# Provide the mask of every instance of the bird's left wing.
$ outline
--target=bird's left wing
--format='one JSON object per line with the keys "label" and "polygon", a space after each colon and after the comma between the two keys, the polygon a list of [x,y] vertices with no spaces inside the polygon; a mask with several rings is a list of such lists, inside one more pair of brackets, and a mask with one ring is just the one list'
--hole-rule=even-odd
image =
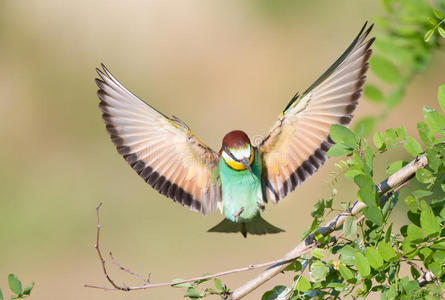
{"label": "bird's left wing", "polygon": [[333,143],[329,136],[329,132],[331,124],[349,124],[352,118],[352,113],[356,106],[365,80],[365,74],[368,68],[368,60],[371,53],[370,46],[375,38],[365,40],[373,26],[366,29],[366,24],[351,44],[335,63],[300,96],[296,95],[287,106],[265,139],[259,144],[259,149],[262,155],[263,169],[262,181],[264,198],[275,203],[282,199],[298,185],[314,174],[326,160],[326,153]]}
{"label": "bird's left wing", "polygon": [[96,83],[99,87],[98,96],[101,100],[99,105],[102,111],[107,130],[118,151],[130,165],[145,181],[159,192],[179,203],[204,214],[214,210],[221,199],[218,172],[218,165],[219,155],[212,150],[198,139],[183,122],[176,118],[169,118],[156,110],[138,98],[117,81],[107,69],[102,65],[103,70],[96,69],[101,79],[96,79]]}

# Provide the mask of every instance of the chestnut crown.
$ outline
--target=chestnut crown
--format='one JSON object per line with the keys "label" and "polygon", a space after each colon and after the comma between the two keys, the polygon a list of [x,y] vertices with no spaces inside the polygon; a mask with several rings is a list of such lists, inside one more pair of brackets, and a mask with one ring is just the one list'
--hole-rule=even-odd
{"label": "chestnut crown", "polygon": [[250,140],[246,133],[240,130],[235,130],[226,134],[223,139],[222,144],[224,148],[224,146],[230,149],[235,149],[244,148],[249,145],[250,145]]}

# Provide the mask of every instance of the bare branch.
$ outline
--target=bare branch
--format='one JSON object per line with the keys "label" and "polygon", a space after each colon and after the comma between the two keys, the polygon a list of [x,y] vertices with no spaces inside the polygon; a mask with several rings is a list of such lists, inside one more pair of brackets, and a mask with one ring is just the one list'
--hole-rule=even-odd
{"label": "bare branch", "polygon": [[[235,273],[241,272],[272,266],[278,266],[283,264],[287,264],[295,258],[284,258],[268,262],[230,270],[216,273],[204,276],[195,277],[187,279],[167,282],[159,283],[149,283],[150,273],[148,273],[147,280],[145,280],[138,274],[123,266],[114,259],[110,251],[110,255],[112,262],[121,270],[126,272],[142,281],[144,283],[139,286],[123,286],[119,285],[111,279],[106,268],[105,261],[100,249],[99,243],[101,224],[100,226],[99,210],[102,205],[102,202],[96,207],[97,221],[97,231],[95,248],[102,265],[102,268],[106,278],[113,287],[107,287],[87,284],[83,287],[107,290],[117,290],[126,291],[137,290],[176,285],[189,282],[214,278]],[[300,254],[301,255],[308,253],[316,246],[312,245]]]}

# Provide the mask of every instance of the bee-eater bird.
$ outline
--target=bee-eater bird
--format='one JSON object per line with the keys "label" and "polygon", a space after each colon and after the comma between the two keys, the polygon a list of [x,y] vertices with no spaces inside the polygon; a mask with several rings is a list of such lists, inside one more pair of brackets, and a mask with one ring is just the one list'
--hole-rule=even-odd
{"label": "bee-eater bird", "polygon": [[100,104],[107,130],[118,151],[132,168],[150,185],[159,192],[179,203],[205,215],[219,207],[226,219],[208,231],[217,232],[241,232],[244,237],[249,233],[258,235],[284,231],[265,221],[259,214],[267,202],[276,203],[316,172],[327,159],[326,153],[333,144],[328,133],[332,124],[348,125],[353,117],[352,113],[357,106],[366,77],[373,38],[366,39],[372,28],[365,24],[357,36],[346,50],[313,84],[300,95],[295,95],[281,113],[278,120],[264,139],[257,145],[252,145],[246,133],[237,129],[224,135],[220,152],[215,152],[196,137],[185,123],[176,117],[166,116],[134,95],[115,79],[105,66],[97,70],[100,79],[96,79]]}

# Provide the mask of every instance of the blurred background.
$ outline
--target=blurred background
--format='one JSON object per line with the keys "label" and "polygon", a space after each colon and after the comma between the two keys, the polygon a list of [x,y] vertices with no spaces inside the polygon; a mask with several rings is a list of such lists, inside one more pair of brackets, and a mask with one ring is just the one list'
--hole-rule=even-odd
{"label": "blurred background", "polygon": [[[384,12],[378,1],[363,0],[309,1],[204,1],[70,1],[0,0],[0,7],[0,177],[0,287],[8,298],[7,275],[14,272],[24,283],[37,282],[30,299],[181,299],[184,289],[164,288],[126,293],[83,288],[83,284],[107,285],[94,249],[96,228],[95,207],[102,201],[102,247],[104,254],[111,250],[120,263],[141,274],[151,273],[152,282],[158,282],[201,275],[276,259],[295,246],[311,221],[310,210],[317,199],[331,194],[327,175],[334,170],[332,159],[313,177],[277,205],[268,205],[263,217],[287,232],[276,235],[244,238],[240,235],[205,232],[223,218],[217,213],[204,217],[185,208],[162,196],[145,184],[117,153],[106,132],[99,112],[94,81],[96,68],[102,61],[122,83],[137,95],[167,115],[174,114],[186,122],[200,138],[215,150],[219,150],[222,137],[230,130],[243,129],[251,136],[265,134],[293,95],[309,86],[346,48],[365,22]],[[416,122],[422,119],[422,105],[437,107],[436,93],[438,84],[444,84],[445,56],[443,52],[434,54],[432,65],[409,85],[405,99],[377,129],[406,125],[409,134],[417,137],[415,130]],[[377,160],[377,180],[385,178],[384,167],[394,159],[410,159],[407,152],[388,152]],[[259,272],[253,271],[221,278],[230,288],[236,288]],[[339,184],[337,202],[353,200],[356,190],[343,179]],[[258,299],[263,292],[277,284],[291,284],[292,277],[280,275],[247,298]],[[379,105],[362,99],[355,116],[360,117],[380,110]],[[119,282],[140,284],[109,263],[110,274]],[[397,209],[405,210],[403,200]]]}

